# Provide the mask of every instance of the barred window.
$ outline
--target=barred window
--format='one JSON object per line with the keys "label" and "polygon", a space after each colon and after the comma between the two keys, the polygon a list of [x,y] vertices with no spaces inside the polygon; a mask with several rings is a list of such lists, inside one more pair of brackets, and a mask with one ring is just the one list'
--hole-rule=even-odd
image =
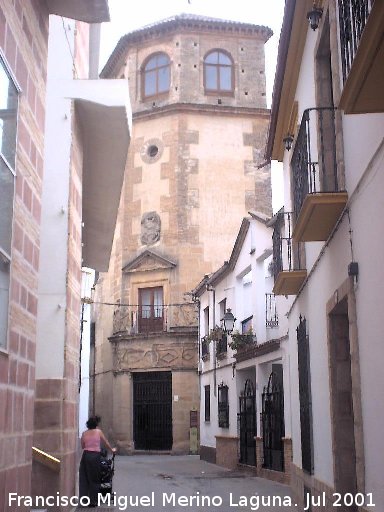
{"label": "barred window", "polygon": [[206,385],[204,388],[204,393],[205,401],[204,405],[205,409],[205,421],[208,422],[210,421],[210,385]]}

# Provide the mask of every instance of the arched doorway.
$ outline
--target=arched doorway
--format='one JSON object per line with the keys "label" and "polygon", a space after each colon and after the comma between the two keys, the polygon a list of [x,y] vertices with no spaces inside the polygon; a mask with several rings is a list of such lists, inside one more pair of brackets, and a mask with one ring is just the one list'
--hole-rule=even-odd
{"label": "arched doorway", "polygon": [[284,471],[284,449],[283,438],[285,433],[284,422],[284,397],[282,381],[277,373],[273,371],[269,377],[268,384],[264,388],[262,396],[262,415],[263,453],[264,462],[262,467],[277,471]]}
{"label": "arched doorway", "polygon": [[250,379],[247,379],[242,393],[239,398],[239,409],[238,418],[240,437],[240,453],[239,462],[246,465],[255,466],[256,464],[256,445],[255,441],[256,431],[256,416],[255,393],[254,385]]}

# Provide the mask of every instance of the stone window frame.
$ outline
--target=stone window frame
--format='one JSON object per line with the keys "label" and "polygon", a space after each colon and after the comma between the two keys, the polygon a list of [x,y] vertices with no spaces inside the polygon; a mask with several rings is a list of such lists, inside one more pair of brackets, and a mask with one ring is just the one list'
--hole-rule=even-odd
{"label": "stone window frame", "polygon": [[[158,138],[151,138],[144,143],[140,149],[140,154],[141,158],[145,163],[152,164],[158,161],[162,157],[164,150],[164,144],[162,140]],[[157,147],[157,152],[154,156],[150,156],[150,147]]]}
{"label": "stone window frame", "polygon": [[[12,248],[13,228],[14,209],[16,182],[16,159],[17,137],[19,106],[19,97],[21,89],[3,53],[0,48],[0,58],[1,74],[7,77],[8,81],[8,91],[12,85],[15,103],[14,107],[14,115],[10,116],[7,111],[7,109],[1,110],[0,118],[3,122],[8,115],[10,120],[14,117],[14,124],[10,126],[11,135],[7,142],[7,148],[11,144],[11,154],[5,154],[3,151],[3,144],[0,145],[0,173],[9,184],[11,199],[9,196],[9,207],[8,216],[3,214],[0,218],[4,225],[4,231],[7,231],[6,223],[9,229],[8,240],[3,241],[8,235],[0,229],[1,236],[0,241],[0,284],[4,292],[0,298],[0,325],[4,326],[0,334],[0,351],[7,352],[8,344],[8,330],[10,283],[11,257]],[[7,103],[8,103],[10,96],[8,92]],[[1,129],[1,135],[6,135]],[[0,197],[2,203],[4,199]]]}
{"label": "stone window frame", "polygon": [[[164,97],[168,95],[171,87],[171,60],[169,56],[166,52],[162,51],[158,51],[150,54],[143,62],[140,70],[141,78],[141,97],[143,101]],[[150,94],[146,95],[145,91],[146,77],[146,73],[150,71],[146,69],[150,61],[161,55],[167,56],[168,62],[166,65],[156,66],[150,70],[151,72],[156,71],[156,91],[154,94]],[[160,69],[168,68],[169,74],[168,89],[165,91],[158,92],[158,74]]]}
{"label": "stone window frame", "polygon": [[[204,91],[205,95],[217,95],[219,94],[225,96],[234,96],[235,88],[235,63],[233,58],[231,54],[226,50],[222,48],[213,48],[205,53],[203,60],[203,79]],[[231,89],[220,89],[219,83],[220,79],[220,67],[231,67]],[[217,78],[218,87],[213,89],[207,88],[206,83],[206,69],[207,65],[212,66],[216,66]],[[206,58],[210,55],[215,52],[221,53],[230,59],[231,63],[230,65],[223,64],[219,64],[206,63]]]}
{"label": "stone window frame", "polygon": [[[332,347],[331,316],[342,302],[346,301],[348,309],[349,327],[349,335],[350,355],[352,386],[352,397],[354,420],[354,439],[356,455],[356,463],[355,467],[356,475],[357,492],[364,492],[365,486],[365,471],[364,464],[365,458],[363,420],[361,388],[360,347],[360,342],[357,324],[357,313],[355,287],[354,277],[350,276],[343,281],[340,285],[330,296],[326,304],[327,326],[327,340],[328,362],[329,371],[328,373],[330,396],[331,398],[335,392],[335,379],[332,379],[331,373],[334,363],[332,359]],[[334,446],[335,446],[335,432],[336,424],[335,411],[330,398],[331,424],[333,469],[335,475],[336,473],[336,466]]]}

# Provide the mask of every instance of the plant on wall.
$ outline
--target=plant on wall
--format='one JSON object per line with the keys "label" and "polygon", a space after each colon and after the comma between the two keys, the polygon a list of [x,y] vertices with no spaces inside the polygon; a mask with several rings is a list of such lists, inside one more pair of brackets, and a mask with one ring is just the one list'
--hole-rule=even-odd
{"label": "plant on wall", "polygon": [[222,339],[223,333],[223,329],[220,327],[216,325],[213,329],[211,329],[209,333],[205,338],[206,338],[208,342],[213,341],[218,341]]}
{"label": "plant on wall", "polygon": [[252,328],[250,328],[247,333],[242,334],[238,331],[233,331],[231,334],[231,340],[228,344],[231,349],[235,351],[236,351],[254,343],[254,336]]}

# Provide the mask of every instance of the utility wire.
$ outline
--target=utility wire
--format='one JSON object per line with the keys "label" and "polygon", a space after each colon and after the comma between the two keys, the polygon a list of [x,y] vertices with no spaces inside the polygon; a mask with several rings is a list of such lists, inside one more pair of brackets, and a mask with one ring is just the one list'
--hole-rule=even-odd
{"label": "utility wire", "polygon": [[[131,307],[146,307],[151,305],[141,304],[137,304],[117,303],[109,302],[97,301],[93,301],[89,299],[83,299],[83,301],[89,304],[106,305],[112,306]],[[194,302],[183,302],[185,303],[164,304],[156,306],[153,307],[155,308],[163,308],[173,306],[175,306],[196,305],[196,303]]]}

